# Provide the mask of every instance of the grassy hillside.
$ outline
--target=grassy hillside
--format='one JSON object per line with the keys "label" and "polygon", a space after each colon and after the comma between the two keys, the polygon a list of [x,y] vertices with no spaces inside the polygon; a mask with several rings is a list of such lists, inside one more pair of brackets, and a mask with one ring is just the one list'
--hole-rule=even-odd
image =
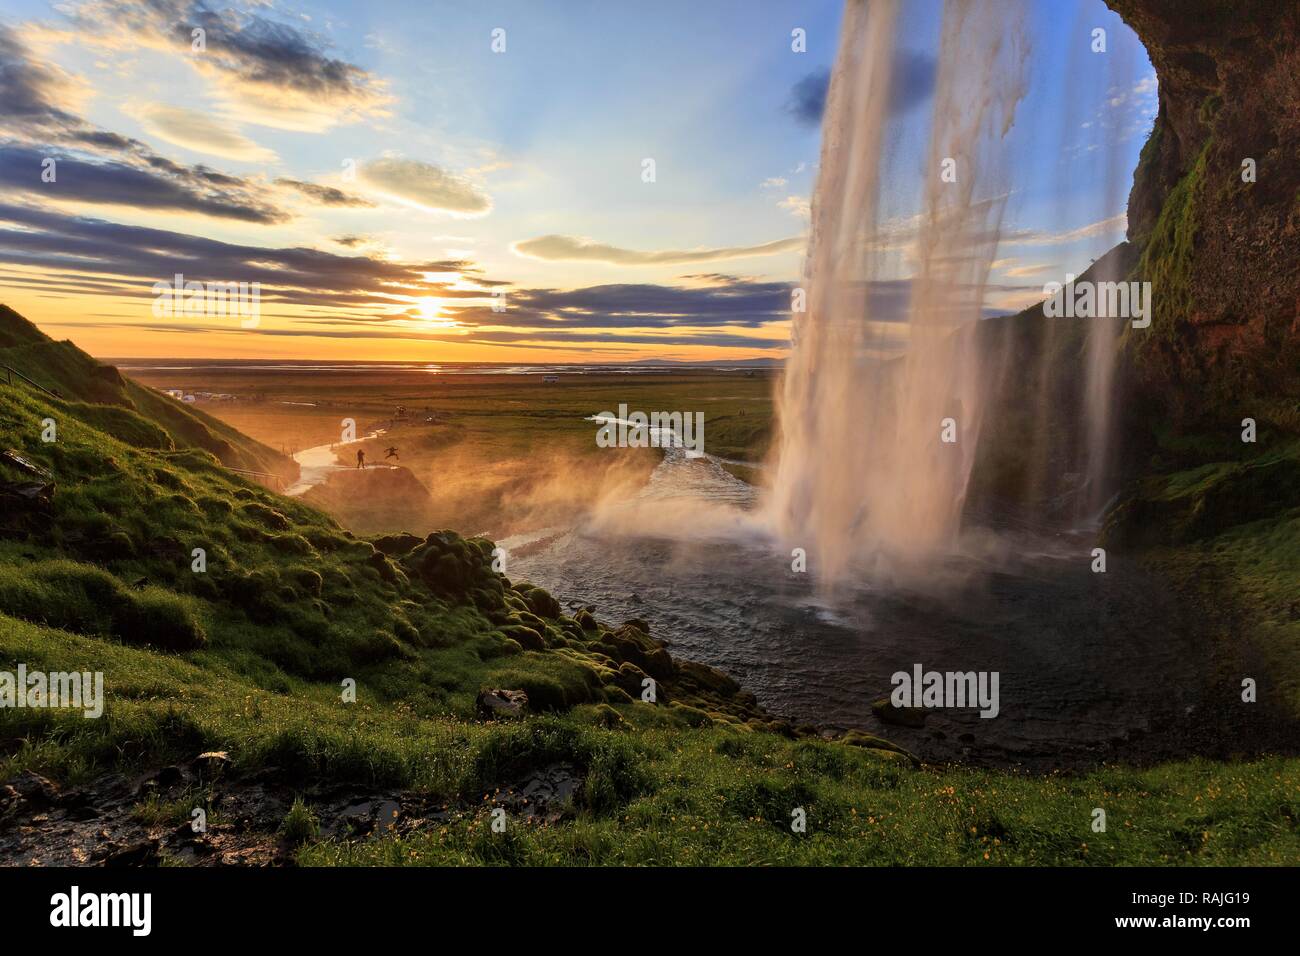
{"label": "grassy hillside", "polygon": [[[1107,767],[1087,774],[1039,776],[960,768],[920,767],[886,742],[852,731],[832,741],[773,719],[722,673],[671,657],[645,622],[601,623],[586,611],[569,617],[550,594],[492,571],[492,543],[447,532],[358,539],[321,512],[231,474],[209,450],[180,446],[149,406],[54,399],[25,385],[0,386],[0,445],[51,475],[53,490],[33,500],[13,491],[33,475],[13,463],[0,465],[0,669],[103,671],[107,702],[99,720],[68,710],[0,709],[0,818],[0,862],[95,861],[104,842],[117,846],[111,859],[153,862],[452,863],[916,863],[935,864],[1294,863],[1300,860],[1300,760],[1275,758],[1239,763],[1184,762],[1143,770]],[[492,718],[476,698],[491,687],[527,692],[523,715]],[[337,822],[357,807],[394,807],[392,830],[355,830]],[[186,825],[195,806],[209,810],[210,831],[196,838]],[[58,421],[58,441],[43,442],[39,422]],[[1107,832],[1091,831],[1096,807],[1109,813]],[[656,701],[640,700],[648,676],[656,681]],[[503,833],[491,827],[495,808],[508,812]],[[205,551],[206,570],[194,571],[195,548]],[[342,691],[355,680],[355,703]]]}
{"label": "grassy hillside", "polygon": [[0,362],[60,396],[79,414],[92,420],[110,434],[125,438],[146,436],[157,446],[208,451],[227,467],[271,473],[292,481],[299,471],[294,461],[205,413],[124,378],[114,367],[102,365],[69,342],[55,342],[7,306],[0,305]]}

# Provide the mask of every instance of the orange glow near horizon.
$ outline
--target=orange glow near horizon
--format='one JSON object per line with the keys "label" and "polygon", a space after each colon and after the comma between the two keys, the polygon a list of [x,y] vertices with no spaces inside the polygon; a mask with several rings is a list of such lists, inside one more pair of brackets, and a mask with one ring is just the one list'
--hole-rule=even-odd
{"label": "orange glow near horizon", "polygon": [[[537,364],[617,363],[657,358],[678,361],[734,361],[759,358],[783,359],[786,348],[740,348],[678,344],[629,344],[601,341],[600,331],[594,331],[589,341],[566,346],[547,341],[544,330],[522,343],[498,344],[474,340],[474,332],[441,315],[444,301],[432,296],[413,301],[414,316],[400,327],[367,331],[355,336],[299,334],[302,329],[266,316],[278,309],[263,302],[263,318],[258,329],[242,330],[237,318],[198,318],[160,319],[153,316],[147,299],[77,297],[9,288],[2,301],[55,340],[70,340],[85,352],[99,359],[214,359],[506,363]],[[761,341],[780,340],[784,346],[787,330],[784,323],[765,330]],[[652,328],[620,328],[618,333],[661,337],[665,330]],[[444,335],[454,331],[465,339],[420,340],[420,331]],[[204,331],[188,331],[185,325],[201,325]],[[225,322],[230,329],[211,328]],[[175,328],[158,328],[167,322]]]}

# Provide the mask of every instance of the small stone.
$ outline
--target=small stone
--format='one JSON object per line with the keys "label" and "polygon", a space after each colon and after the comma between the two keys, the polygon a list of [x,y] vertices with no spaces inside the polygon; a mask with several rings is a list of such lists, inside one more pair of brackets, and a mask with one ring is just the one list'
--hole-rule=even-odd
{"label": "small stone", "polygon": [[212,778],[229,768],[231,762],[227,752],[221,751],[200,753],[191,763],[191,769],[202,778]]}
{"label": "small stone", "polygon": [[907,707],[895,707],[887,697],[872,703],[873,714],[884,723],[899,726],[913,728],[923,728],[927,714],[923,708]]}
{"label": "small stone", "polygon": [[528,694],[522,690],[494,689],[481,689],[476,699],[476,708],[483,717],[490,719],[505,719],[523,716],[528,703]]}
{"label": "small stone", "polygon": [[7,782],[0,793],[0,811],[15,812],[21,809],[31,811],[43,809],[52,805],[59,799],[60,793],[58,786],[46,778],[32,771],[25,771]]}

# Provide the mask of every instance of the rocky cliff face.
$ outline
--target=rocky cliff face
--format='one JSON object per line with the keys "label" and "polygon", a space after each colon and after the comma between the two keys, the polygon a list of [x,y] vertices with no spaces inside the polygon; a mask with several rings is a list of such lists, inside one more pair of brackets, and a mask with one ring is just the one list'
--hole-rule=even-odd
{"label": "rocky cliff face", "polygon": [[[1106,0],[1140,36],[1158,73],[1160,112],[1136,173],[1129,204],[1129,239],[1142,251],[1136,272],[1153,283],[1153,326],[1145,334],[1133,333],[1128,341],[1139,379],[1173,411],[1194,419],[1233,420],[1247,414],[1289,430],[1300,431],[1300,4],[1292,0]],[[1245,161],[1253,160],[1254,182],[1242,178]]]}

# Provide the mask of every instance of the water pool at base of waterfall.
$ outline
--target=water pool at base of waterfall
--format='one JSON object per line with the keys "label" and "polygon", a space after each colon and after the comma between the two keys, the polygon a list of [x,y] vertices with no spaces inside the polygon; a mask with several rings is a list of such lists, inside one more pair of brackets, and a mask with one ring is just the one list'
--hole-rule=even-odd
{"label": "water pool at base of waterfall", "polygon": [[[830,598],[817,594],[813,574],[794,571],[791,553],[762,531],[755,490],[726,473],[716,460],[669,454],[637,497],[607,507],[578,526],[507,540],[510,578],[545,586],[572,612],[590,604],[603,622],[642,618],[677,657],[705,662],[733,676],[770,711],[796,724],[870,731],[904,745],[925,759],[1037,768],[1174,755],[1203,746],[1205,729],[1194,719],[1208,693],[1195,665],[1207,658],[1206,637],[1174,599],[1143,571],[1113,558],[1105,573],[1094,573],[1090,538],[1067,534],[1031,536],[970,531],[952,553],[905,574],[889,570],[886,561],[862,568],[860,582]],[[986,719],[974,708],[927,709],[923,728],[882,722],[871,705],[892,693],[892,676],[916,667],[943,672],[998,672],[999,714]]]}

